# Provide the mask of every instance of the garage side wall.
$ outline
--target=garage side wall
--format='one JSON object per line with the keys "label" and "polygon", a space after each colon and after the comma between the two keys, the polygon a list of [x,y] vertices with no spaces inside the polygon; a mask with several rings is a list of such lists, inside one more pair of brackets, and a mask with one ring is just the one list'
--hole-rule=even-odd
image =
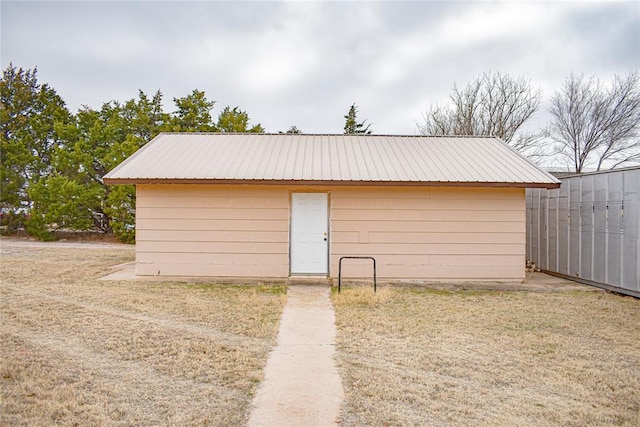
{"label": "garage side wall", "polygon": [[185,185],[160,184],[156,185],[137,185],[136,218],[136,275],[223,276],[250,277],[288,277],[288,242],[289,196],[288,189],[284,187]]}
{"label": "garage side wall", "polygon": [[[525,275],[525,189],[439,187],[419,188],[389,188],[337,187],[331,190],[331,275],[337,278],[339,257],[344,256],[372,256],[376,258],[379,277],[393,279],[447,280],[451,279],[478,280],[504,279],[521,280]],[[344,260],[343,265],[343,277],[372,277],[371,261]]]}
{"label": "garage side wall", "polygon": [[[417,280],[493,280],[498,279],[519,280],[524,278],[525,242],[525,197],[523,189],[426,187],[420,188],[351,186],[345,187],[229,186],[152,184],[137,186],[137,228],[136,233],[137,275],[174,275],[232,277],[287,277],[289,273],[289,225],[291,192],[320,191],[329,193],[330,207],[330,276],[338,277],[338,261],[341,256],[372,256],[377,259],[379,278]],[[348,278],[365,278],[371,276],[370,262],[344,261],[343,274]]]}

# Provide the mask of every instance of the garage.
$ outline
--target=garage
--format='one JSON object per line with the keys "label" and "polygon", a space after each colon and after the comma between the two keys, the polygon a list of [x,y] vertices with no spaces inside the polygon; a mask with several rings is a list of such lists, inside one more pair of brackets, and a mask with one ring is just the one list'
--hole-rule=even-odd
{"label": "garage", "polygon": [[[178,134],[162,133],[104,177],[105,184],[136,184],[136,271],[137,275],[284,278],[295,276],[337,277],[339,259],[346,256],[364,256],[376,258],[378,278],[393,280],[520,280],[524,279],[526,229],[525,188],[557,188],[560,182],[525,159],[497,138],[357,135],[243,134]],[[343,268],[344,275],[355,278],[371,276],[371,262],[350,259]]]}

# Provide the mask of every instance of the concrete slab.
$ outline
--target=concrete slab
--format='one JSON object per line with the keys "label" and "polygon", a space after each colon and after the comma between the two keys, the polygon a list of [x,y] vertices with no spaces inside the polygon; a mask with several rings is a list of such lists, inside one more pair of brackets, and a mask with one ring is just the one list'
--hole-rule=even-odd
{"label": "concrete slab", "polygon": [[[516,282],[483,281],[479,282],[468,281],[452,282],[444,282],[424,280],[398,281],[378,280],[378,286],[414,287],[414,286],[446,290],[461,290],[466,289],[492,291],[522,291],[545,292],[562,292],[585,291],[602,292],[602,289],[540,272],[527,272],[525,280]],[[260,283],[265,284],[280,284],[285,283],[290,286],[296,286],[311,287],[315,286],[330,287],[332,280],[325,277],[291,277],[287,279],[280,278],[230,277],[195,277],[173,276],[135,276],[135,261],[110,267],[115,271],[98,280],[131,281],[223,283],[234,284]],[[343,280],[344,288],[355,285],[362,286],[372,286],[372,280],[363,281]],[[333,286],[337,286],[337,281],[333,279]]]}
{"label": "concrete slab", "polygon": [[135,274],[135,261],[134,261],[108,267],[115,271],[97,279],[103,281],[128,281],[151,282],[166,282],[189,283],[207,283],[230,284],[280,284],[287,283],[287,279],[277,278],[234,277],[210,277],[188,276],[139,276]]}
{"label": "concrete slab", "polygon": [[[586,285],[573,281],[549,275],[542,272],[527,272],[525,280],[517,281],[469,281],[447,282],[423,280],[403,281],[394,281],[388,282],[382,281],[378,281],[378,286],[415,287],[422,287],[441,290],[447,290],[451,291],[458,290],[497,291],[518,291],[541,292],[563,292],[586,291],[601,292],[601,289],[591,286]],[[352,284],[348,281],[343,281],[343,286],[347,287]],[[363,283],[355,283],[361,285]]]}
{"label": "concrete slab", "polygon": [[114,272],[107,275],[99,278],[98,280],[105,281],[133,281],[138,280],[138,276],[136,276],[135,271],[135,261],[125,263],[116,265],[110,267],[110,269],[115,270]]}
{"label": "concrete slab", "polygon": [[253,408],[248,425],[252,427],[263,426],[328,426],[338,424],[339,411],[344,395],[342,384],[334,359],[336,330],[335,325],[335,316],[329,296],[330,290],[329,286],[305,285],[289,285],[287,293],[287,301],[281,319],[277,344],[269,356],[265,370],[265,379],[259,388],[253,403]]}

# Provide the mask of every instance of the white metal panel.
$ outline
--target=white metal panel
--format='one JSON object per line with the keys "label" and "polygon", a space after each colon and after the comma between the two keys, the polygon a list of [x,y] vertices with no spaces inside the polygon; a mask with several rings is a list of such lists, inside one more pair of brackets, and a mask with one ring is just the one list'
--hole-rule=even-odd
{"label": "white metal panel", "polygon": [[[540,220],[539,231],[539,246],[540,250],[548,246],[548,223],[547,219],[548,215],[548,191],[540,191],[539,208],[539,216]],[[548,269],[548,251],[544,251],[540,252],[539,267],[543,269]]]}
{"label": "white metal panel", "polygon": [[622,225],[622,230],[624,238],[622,251],[623,250],[622,270],[623,276],[622,285],[624,288],[633,289],[640,292],[640,188],[640,173],[632,171],[627,171],[623,173],[624,185],[624,205]]}
{"label": "white metal panel", "polygon": [[580,188],[581,182],[579,179],[573,180],[569,179],[567,182],[569,189],[569,225],[568,223],[569,235],[568,245],[570,249],[569,254],[569,265],[568,274],[573,276],[580,277],[580,263],[582,248],[581,249],[580,214],[580,193],[581,195]]}
{"label": "white metal panel", "polygon": [[593,277],[594,237],[595,237],[594,222],[595,209],[594,198],[594,176],[586,176],[581,181],[582,183],[580,191],[580,239],[582,248],[580,258],[580,277]]}
{"label": "white metal panel", "polygon": [[608,231],[606,275],[608,284],[615,286],[621,286],[622,272],[622,267],[621,263],[623,259],[622,247],[623,243],[623,177],[622,173],[611,173],[606,175],[608,182],[608,198],[607,202],[608,208]]}
{"label": "white metal panel", "polygon": [[291,274],[328,274],[328,193],[293,193],[291,205],[291,235],[290,240]]}
{"label": "white metal panel", "polygon": [[[546,259],[558,258],[557,267],[549,262],[548,270],[593,284],[640,296],[640,166],[625,169],[606,171],[571,176],[562,178],[562,185],[559,190],[527,189],[527,236],[528,258],[544,269]],[[548,192],[550,201],[554,194],[558,194],[558,204],[548,204],[549,215],[545,218],[541,201]],[[549,227],[549,241],[543,242],[540,236],[545,226]],[[552,227],[557,227],[557,239],[552,238]],[[552,219],[556,209],[557,223]]]}
{"label": "white metal panel", "polygon": [[529,240],[530,254],[529,258],[538,263],[541,258],[540,253],[540,246],[539,242],[540,232],[540,199],[543,192],[541,189],[530,189],[530,193],[532,196],[530,200],[530,211],[531,209],[530,217],[532,222],[528,228],[529,230],[529,235],[527,236]]}
{"label": "white metal panel", "polygon": [[559,197],[558,210],[558,273],[570,274],[569,269],[569,222],[570,214],[569,208],[570,204],[569,195],[569,189],[567,185],[562,185],[558,190]]}
{"label": "white metal panel", "polygon": [[548,224],[547,230],[548,238],[548,262],[547,269],[553,271],[557,271],[558,267],[558,231],[559,199],[559,189],[547,190],[548,198],[548,214],[547,218]]}

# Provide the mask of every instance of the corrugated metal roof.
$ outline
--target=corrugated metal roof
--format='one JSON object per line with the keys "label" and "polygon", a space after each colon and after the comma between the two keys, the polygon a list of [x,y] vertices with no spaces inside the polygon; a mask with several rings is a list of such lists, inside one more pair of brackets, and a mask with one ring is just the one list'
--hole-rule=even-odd
{"label": "corrugated metal roof", "polygon": [[482,184],[556,188],[559,181],[527,160],[497,138],[487,137],[351,135],[269,134],[165,133],[159,135],[104,177],[105,183],[182,182],[216,181],[227,182],[271,182],[392,184],[405,185],[436,184],[478,185]]}

